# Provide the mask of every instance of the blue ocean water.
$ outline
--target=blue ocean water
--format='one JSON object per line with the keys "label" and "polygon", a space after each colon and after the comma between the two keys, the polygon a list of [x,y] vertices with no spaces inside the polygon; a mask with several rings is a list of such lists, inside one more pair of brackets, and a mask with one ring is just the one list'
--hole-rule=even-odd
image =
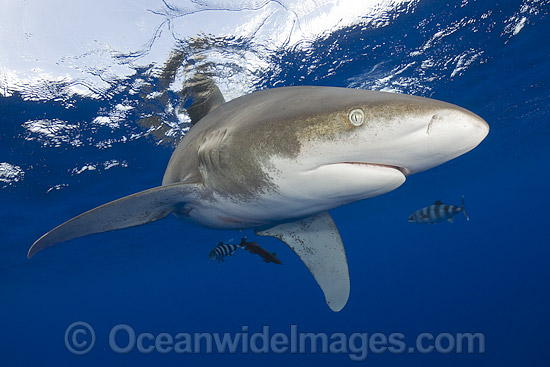
{"label": "blue ocean water", "polygon": [[[47,83],[50,97],[11,87],[8,81],[0,101],[0,202],[1,273],[0,282],[0,358],[4,367],[37,364],[100,365],[281,365],[547,365],[549,360],[550,251],[545,209],[550,203],[547,191],[550,130],[546,120],[550,113],[550,5],[547,1],[517,1],[412,2],[371,19],[324,33],[305,47],[289,46],[263,56],[261,47],[248,40],[204,36],[204,42],[182,42],[173,46],[184,55],[181,63],[206,68],[219,82],[243,72],[251,90],[294,85],[321,85],[395,91],[444,100],[466,108],[485,118],[492,130],[478,148],[446,164],[408,178],[406,183],[396,191],[331,211],[346,247],[351,279],[351,295],[347,305],[339,314],[330,311],[311,275],[295,254],[276,239],[255,236],[252,231],[217,231],[195,227],[171,217],[145,226],[81,238],[52,247],[27,261],[27,249],[41,235],[71,217],[116,198],[159,185],[176,140],[185,134],[186,127],[166,105],[180,103],[185,97],[172,90],[156,100],[142,95],[166,90],[165,76],[143,67],[129,77],[114,78],[99,97],[65,93],[63,81]],[[127,353],[117,353],[108,338],[114,327],[123,324],[132,328],[137,336],[146,332],[145,345],[154,345],[149,336],[206,333],[253,335],[269,327],[270,335],[282,333],[290,337],[293,327],[302,332],[351,335],[359,333],[403,334],[407,347],[399,352],[370,348],[365,360],[359,336],[346,352],[312,352],[243,350],[242,344],[235,353],[206,352],[206,341],[200,353],[161,352],[162,347],[146,353],[134,348]],[[421,333],[455,336],[459,333],[482,333],[485,343],[485,352],[408,352]],[[278,254],[284,265],[267,264],[243,251],[219,265],[208,260],[208,252],[220,241],[237,243],[245,235]],[[453,224],[421,225],[406,222],[410,213],[437,200],[458,204],[463,194],[471,221],[457,215]],[[72,353],[66,343],[67,327],[78,320],[93,326],[96,344],[83,356]],[[267,66],[257,71],[222,60],[249,53],[259,54]],[[165,127],[146,133],[139,121],[151,115],[160,117]],[[199,62],[221,52],[222,68]],[[73,346],[91,342],[90,334],[79,334]],[[129,343],[123,331],[116,339],[120,347]],[[226,83],[222,91],[232,90]]]}

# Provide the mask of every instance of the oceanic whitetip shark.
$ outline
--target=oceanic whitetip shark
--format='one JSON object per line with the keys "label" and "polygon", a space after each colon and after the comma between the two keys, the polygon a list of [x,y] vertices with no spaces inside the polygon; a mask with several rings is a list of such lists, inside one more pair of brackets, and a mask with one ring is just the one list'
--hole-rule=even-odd
{"label": "oceanic whitetip shark", "polygon": [[209,98],[189,110],[189,114],[196,123],[180,142],[170,159],[161,186],[130,195],[90,210],[58,226],[38,239],[29,250],[28,257],[53,244],[91,234],[135,226],[156,221],[171,214],[189,222],[216,229],[254,229],[258,235],[278,237],[291,248],[307,266],[324,293],[327,304],[334,311],[342,310],[348,300],[350,288],[347,260],[339,232],[328,211],[336,207],[389,192],[403,184],[407,176],[434,167],[470,151],[486,137],[490,128],[483,119],[468,110],[445,102],[409,95],[343,88],[304,86],[278,88],[254,92],[226,103],[217,89]]}

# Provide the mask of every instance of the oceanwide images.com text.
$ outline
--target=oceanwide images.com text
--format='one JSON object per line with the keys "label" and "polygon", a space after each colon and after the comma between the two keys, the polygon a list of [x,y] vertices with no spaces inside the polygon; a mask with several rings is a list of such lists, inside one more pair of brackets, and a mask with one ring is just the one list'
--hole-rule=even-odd
{"label": "oceanwide images.com text", "polygon": [[[413,353],[426,354],[435,353],[446,354],[455,353],[480,354],[485,353],[485,337],[483,333],[420,333],[411,341],[402,333],[340,333],[308,332],[300,330],[298,325],[291,325],[286,332],[273,332],[270,326],[264,326],[260,329],[252,330],[247,326],[242,326],[240,331],[223,333],[213,332],[188,332],[166,333],[137,332],[129,324],[119,324],[112,327],[104,339],[113,352],[121,354],[136,352],[146,354],[156,353],[163,354],[233,354],[240,353],[265,354],[269,353],[280,354],[347,354],[352,361],[364,361],[369,354],[380,354],[389,353],[394,354]],[[87,354],[92,351],[96,343],[96,333],[91,325],[82,321],[77,321],[68,326],[65,333],[65,345],[70,352],[77,355]]]}

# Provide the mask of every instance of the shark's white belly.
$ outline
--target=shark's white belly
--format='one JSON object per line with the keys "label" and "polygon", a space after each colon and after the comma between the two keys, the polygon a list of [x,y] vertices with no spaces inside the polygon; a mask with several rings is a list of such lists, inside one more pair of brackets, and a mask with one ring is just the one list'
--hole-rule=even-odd
{"label": "shark's white belly", "polygon": [[211,200],[191,203],[184,208],[184,215],[177,215],[183,219],[208,227],[222,229],[234,229],[259,227],[309,216],[329,210],[355,201],[380,195],[395,189],[405,182],[405,176],[399,170],[389,167],[365,164],[354,164],[342,163],[323,166],[310,170],[305,170],[290,176],[284,176],[280,174],[273,174],[273,185],[276,189],[268,191],[251,200],[241,200],[213,193]]}

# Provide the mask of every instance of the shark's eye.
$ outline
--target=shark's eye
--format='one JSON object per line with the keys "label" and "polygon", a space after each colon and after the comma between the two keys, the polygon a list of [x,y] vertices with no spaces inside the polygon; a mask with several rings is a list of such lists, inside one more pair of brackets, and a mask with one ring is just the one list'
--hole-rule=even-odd
{"label": "shark's eye", "polygon": [[350,122],[355,126],[359,126],[363,124],[365,118],[363,110],[359,108],[357,108],[350,111],[348,117]]}

